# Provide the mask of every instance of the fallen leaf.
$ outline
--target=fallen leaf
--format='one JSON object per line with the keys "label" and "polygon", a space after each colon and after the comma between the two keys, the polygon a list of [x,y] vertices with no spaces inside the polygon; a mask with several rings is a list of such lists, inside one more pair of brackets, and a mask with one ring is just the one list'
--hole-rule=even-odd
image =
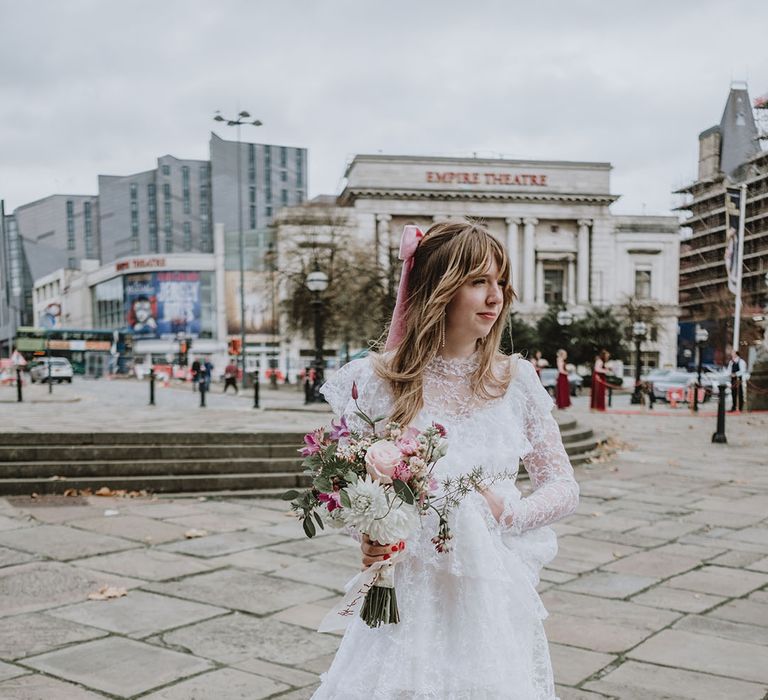
{"label": "fallen leaf", "polygon": [[195,528],[189,530],[184,533],[185,537],[190,539],[195,538],[203,537],[208,535],[207,531],[203,529],[193,529]]}
{"label": "fallen leaf", "polygon": [[104,600],[122,597],[127,595],[127,591],[125,588],[109,586],[110,585],[104,585],[96,592],[88,594],[88,599],[93,600]]}
{"label": "fallen leaf", "polygon": [[94,495],[104,497],[109,496],[113,496],[114,492],[107,486],[103,486],[97,490]]}

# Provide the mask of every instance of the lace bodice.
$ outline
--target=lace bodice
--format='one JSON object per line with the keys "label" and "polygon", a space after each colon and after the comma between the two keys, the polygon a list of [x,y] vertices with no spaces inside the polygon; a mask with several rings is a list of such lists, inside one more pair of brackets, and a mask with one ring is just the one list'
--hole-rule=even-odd
{"label": "lace bodice", "polygon": [[[518,533],[551,523],[574,512],[578,501],[578,487],[552,411],[553,403],[530,364],[516,356],[510,358],[512,378],[505,393],[497,399],[484,399],[473,390],[472,375],[480,360],[477,353],[467,359],[447,359],[437,356],[424,369],[423,407],[412,424],[422,429],[434,421],[443,424],[448,431],[449,451],[438,464],[437,476],[456,475],[470,471],[474,466],[482,466],[487,473],[516,472],[521,458],[535,490],[528,498],[522,498],[512,478],[497,482],[492,490],[504,499],[504,510],[497,524],[505,530]],[[390,415],[394,398],[386,382],[377,376],[368,357],[343,366],[321,389],[336,415],[345,415],[352,429],[362,431],[365,426],[354,413],[356,408],[350,394],[353,381],[357,383],[360,407],[370,416]]]}

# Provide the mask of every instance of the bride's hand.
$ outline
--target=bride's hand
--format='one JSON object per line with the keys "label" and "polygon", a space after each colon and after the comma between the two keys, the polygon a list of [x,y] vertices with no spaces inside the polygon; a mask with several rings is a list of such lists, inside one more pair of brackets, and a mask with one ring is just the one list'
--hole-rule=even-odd
{"label": "bride's hand", "polygon": [[389,559],[391,555],[405,547],[404,543],[389,545],[382,545],[379,543],[371,540],[367,534],[364,534],[361,544],[363,569],[366,569],[377,562]]}
{"label": "bride's hand", "polygon": [[480,492],[486,500],[492,513],[494,518],[499,522],[504,511],[504,503],[503,499],[488,489],[482,489]]}

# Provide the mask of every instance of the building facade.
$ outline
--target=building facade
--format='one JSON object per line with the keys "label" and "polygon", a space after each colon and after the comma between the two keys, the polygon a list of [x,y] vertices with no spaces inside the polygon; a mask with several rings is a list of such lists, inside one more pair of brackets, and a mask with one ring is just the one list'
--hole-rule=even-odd
{"label": "building facade", "polygon": [[[753,114],[749,95],[745,85],[735,85],[730,90],[720,124],[703,131],[699,137],[699,160],[697,181],[677,191],[685,200],[677,209],[687,212],[688,217],[684,224],[689,232],[681,245],[679,275],[681,321],[680,338],[680,352],[689,355],[693,351],[696,324],[708,328],[714,352],[710,359],[724,364],[732,341],[734,306],[734,295],[729,291],[726,263],[726,189],[746,184],[747,188],[743,266],[742,303],[742,323],[763,312],[768,303],[768,287],[765,282],[768,271],[768,153],[760,148],[760,133]],[[751,340],[749,334],[742,333],[741,351],[746,350]]]}
{"label": "building facade", "polygon": [[158,158],[156,169],[127,176],[100,175],[98,179],[100,208],[101,260],[107,262],[124,256],[182,252],[211,252],[213,248],[210,173],[210,162],[202,160],[181,160],[168,155]]}
{"label": "building facade", "polygon": [[[652,366],[674,366],[676,362],[679,225],[676,217],[650,216],[614,216],[609,207],[619,197],[610,190],[610,163],[439,158],[410,156],[357,155],[345,171],[346,183],[338,201],[337,213],[345,211],[356,236],[368,242],[382,269],[396,262],[402,228],[413,223],[425,230],[435,222],[466,217],[481,219],[492,234],[505,243],[511,259],[513,287],[516,293],[515,309],[523,319],[534,323],[553,305],[567,307],[575,316],[584,315],[591,306],[619,306],[631,297],[658,307],[658,321],[644,347],[644,364]],[[312,343],[307,338],[291,347],[292,362],[300,361],[299,350],[305,354]],[[290,216],[278,221],[278,240],[291,231]]]}
{"label": "building facade", "polygon": [[614,216],[609,207],[619,197],[610,191],[610,163],[437,158],[365,155],[354,157],[346,172],[346,183],[339,202],[355,209],[360,235],[368,238],[383,263],[396,256],[402,226],[411,222],[426,228],[437,221],[466,216],[483,220],[491,232],[505,243],[512,263],[512,283],[518,298],[514,305],[522,318],[534,322],[552,305],[563,305],[577,315],[584,314],[590,306],[616,306],[632,296],[657,304],[660,312],[654,341],[647,343],[647,362],[660,366],[674,364],[677,333],[677,266],[679,246],[679,227],[676,217]]}
{"label": "building facade", "polygon": [[306,200],[308,181],[308,157],[306,148],[228,141],[212,133],[210,141],[210,159],[215,222],[223,224],[226,231],[239,231],[241,221],[243,230],[267,230],[278,210],[283,207],[301,204]]}

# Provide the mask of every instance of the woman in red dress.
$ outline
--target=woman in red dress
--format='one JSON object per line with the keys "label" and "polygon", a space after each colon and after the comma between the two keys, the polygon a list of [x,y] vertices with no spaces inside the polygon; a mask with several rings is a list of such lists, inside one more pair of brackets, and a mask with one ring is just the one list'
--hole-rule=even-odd
{"label": "woman in red dress", "polygon": [[571,405],[570,396],[570,386],[567,367],[566,369],[567,350],[559,349],[556,358],[558,373],[555,391],[556,395],[556,402],[558,409],[563,409],[567,408]]}
{"label": "woman in red dress", "polygon": [[590,407],[594,410],[605,411],[606,387],[606,383],[605,379],[606,373],[606,363],[610,355],[606,350],[601,350],[595,359],[592,376],[591,385],[591,402]]}

